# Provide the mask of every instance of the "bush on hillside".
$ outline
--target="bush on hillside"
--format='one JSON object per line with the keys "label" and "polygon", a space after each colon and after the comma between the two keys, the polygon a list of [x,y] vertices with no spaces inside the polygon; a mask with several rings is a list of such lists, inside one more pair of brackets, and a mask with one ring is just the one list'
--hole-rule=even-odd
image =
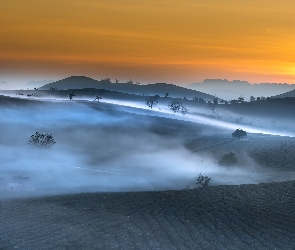
{"label": "bush on hillside", "polygon": [[52,134],[42,134],[38,132],[35,133],[35,134],[31,136],[28,142],[28,144],[36,147],[45,148],[49,148],[55,144],[57,142],[55,142],[53,137]]}
{"label": "bush on hillside", "polygon": [[242,137],[246,137],[247,135],[246,131],[245,131],[241,129],[237,129],[232,133],[232,137],[235,138],[237,138],[239,141]]}
{"label": "bush on hillside", "polygon": [[221,160],[219,160],[218,164],[222,166],[230,166],[228,167],[236,165],[238,162],[238,160],[236,156],[233,152],[230,152],[222,156]]}
{"label": "bush on hillside", "polygon": [[209,182],[213,180],[207,176],[204,176],[200,173],[198,177],[196,177],[197,179],[197,183],[196,183],[197,185],[200,184],[204,187],[208,187],[209,186]]}

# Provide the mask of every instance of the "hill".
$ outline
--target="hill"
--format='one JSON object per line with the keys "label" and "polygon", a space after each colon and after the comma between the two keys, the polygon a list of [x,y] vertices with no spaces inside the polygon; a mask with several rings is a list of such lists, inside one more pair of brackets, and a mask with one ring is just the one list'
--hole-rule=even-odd
{"label": "hill", "polygon": [[2,237],[0,244],[1,249],[116,249],[247,249],[293,249],[295,242],[294,216],[295,210],[294,182],[273,183],[254,185],[224,186],[177,191],[114,193],[88,193],[19,199],[0,200],[2,226],[0,230]]}
{"label": "hill", "polygon": [[208,94],[215,95],[215,94],[219,97],[227,100],[232,99],[236,99],[241,95],[245,97],[245,100],[249,100],[250,96],[259,97],[261,96],[268,97],[280,94],[295,89],[295,85],[289,84],[272,83],[250,84],[250,82],[237,80],[229,81],[225,79],[206,79],[201,83],[194,83],[188,86],[189,88],[203,92]]}
{"label": "hill", "polygon": [[295,89],[290,91],[289,91],[285,93],[274,96],[271,97],[273,98],[294,98],[295,96]]}
{"label": "hill", "polygon": [[185,98],[192,99],[196,97],[204,98],[206,100],[212,100],[213,96],[208,94],[203,93],[199,91],[193,90],[170,84],[162,83],[151,84],[145,85],[141,85],[126,83],[114,83],[103,80],[99,81],[88,77],[82,76],[73,76],[51,83],[45,85],[39,88],[41,90],[47,90],[51,88],[55,88],[63,90],[66,89],[78,89],[89,88],[102,89],[132,94],[141,95],[157,95],[164,96],[167,92],[170,97],[179,98]]}

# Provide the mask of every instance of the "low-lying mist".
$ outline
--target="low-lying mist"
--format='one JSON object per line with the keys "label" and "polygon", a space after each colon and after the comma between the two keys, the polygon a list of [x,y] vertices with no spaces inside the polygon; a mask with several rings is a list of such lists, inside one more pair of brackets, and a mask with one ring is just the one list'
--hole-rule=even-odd
{"label": "low-lying mist", "polygon": [[[264,176],[255,169],[255,164],[246,169],[238,167],[229,170],[218,166],[210,156],[206,157],[193,153],[184,147],[184,140],[174,136],[166,137],[154,133],[149,129],[151,122],[148,115],[141,115],[118,111],[116,107],[108,104],[96,103],[91,106],[81,103],[71,102],[49,103],[32,101],[32,105],[1,105],[0,123],[3,131],[0,136],[1,164],[0,177],[7,180],[13,176],[23,176],[30,177],[35,184],[36,191],[43,193],[59,193],[89,191],[130,191],[176,189],[182,189],[189,185],[195,187],[196,178],[200,173],[210,176],[213,180],[211,185],[228,184],[255,183],[265,180]],[[52,134],[56,143],[51,149],[44,149],[36,148],[27,144],[29,137],[36,132]],[[159,118],[156,126],[161,126],[161,120],[166,118]],[[173,123],[173,118],[169,122]]]}

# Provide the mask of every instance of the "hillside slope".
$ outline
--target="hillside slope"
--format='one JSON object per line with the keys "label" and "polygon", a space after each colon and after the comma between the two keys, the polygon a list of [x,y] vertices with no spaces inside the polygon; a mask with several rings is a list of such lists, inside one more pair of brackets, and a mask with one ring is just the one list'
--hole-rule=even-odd
{"label": "hillside slope", "polygon": [[94,79],[88,77],[82,76],[73,76],[42,86],[39,90],[47,90],[51,88],[64,89],[73,89],[92,88],[109,90],[126,93],[140,95],[157,95],[164,96],[167,92],[171,97],[180,98],[185,97],[189,99],[193,99],[195,97],[200,97],[206,100],[212,100],[214,96],[197,91],[170,84],[160,83],[144,85],[140,85],[124,83],[111,83],[103,81],[98,81]]}

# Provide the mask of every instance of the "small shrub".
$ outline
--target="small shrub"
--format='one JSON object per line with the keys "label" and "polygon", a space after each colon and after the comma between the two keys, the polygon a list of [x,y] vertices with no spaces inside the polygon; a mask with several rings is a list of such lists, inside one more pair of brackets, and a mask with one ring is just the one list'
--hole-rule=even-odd
{"label": "small shrub", "polygon": [[233,152],[230,152],[222,156],[221,160],[219,160],[218,164],[222,166],[233,166],[237,164],[238,162],[238,160],[236,156]]}
{"label": "small shrub", "polygon": [[241,129],[236,129],[235,132],[232,133],[232,137],[235,138],[237,138],[239,141],[242,137],[246,137],[247,135],[246,131],[245,131]]}
{"label": "small shrub", "polygon": [[204,176],[200,173],[198,177],[196,177],[197,179],[197,184],[200,184],[204,187],[208,187],[209,186],[209,182],[213,180],[207,176]]}
{"label": "small shrub", "polygon": [[50,148],[52,146],[56,143],[54,140],[53,136],[50,134],[42,134],[38,132],[35,133],[35,134],[31,136],[28,142],[28,144],[36,147],[46,148]]}

